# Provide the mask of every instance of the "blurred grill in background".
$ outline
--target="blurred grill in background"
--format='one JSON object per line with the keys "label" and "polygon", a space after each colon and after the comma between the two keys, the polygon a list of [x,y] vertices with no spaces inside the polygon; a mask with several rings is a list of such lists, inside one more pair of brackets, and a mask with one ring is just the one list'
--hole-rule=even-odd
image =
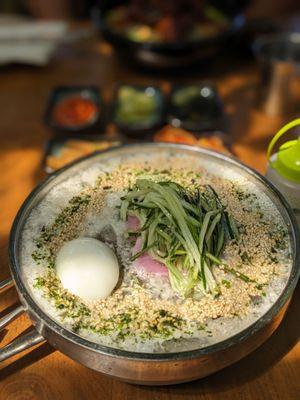
{"label": "blurred grill in background", "polygon": [[224,1],[218,2],[185,0],[160,2],[154,0],[146,2],[136,1],[101,1],[98,7],[94,7],[94,18],[104,37],[115,46],[119,53],[144,65],[159,68],[165,68],[185,66],[214,57],[219,53],[223,46],[227,46],[232,39],[245,28],[245,18],[243,11],[249,1]]}

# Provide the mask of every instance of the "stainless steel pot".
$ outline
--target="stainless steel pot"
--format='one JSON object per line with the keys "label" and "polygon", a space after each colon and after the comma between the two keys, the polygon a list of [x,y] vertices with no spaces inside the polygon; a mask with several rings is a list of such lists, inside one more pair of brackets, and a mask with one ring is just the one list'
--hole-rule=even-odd
{"label": "stainless steel pot", "polygon": [[[22,304],[0,320],[0,330],[23,311],[28,313],[34,326],[33,330],[17,339],[0,350],[0,362],[36,344],[46,340],[54,347],[78,362],[106,374],[128,382],[143,384],[159,385],[179,383],[204,377],[233,363],[245,356],[262,344],[274,331],[280,323],[285,313],[300,273],[299,262],[300,251],[299,236],[295,219],[289,206],[285,200],[272,185],[256,172],[237,161],[226,156],[212,151],[183,145],[161,144],[148,143],[125,146],[94,154],[78,161],[49,176],[46,180],[36,187],[25,201],[17,215],[13,225],[10,237],[9,253],[11,273]],[[155,154],[168,151],[196,156],[206,165],[214,163],[221,171],[229,170],[241,174],[251,181],[270,198],[281,214],[288,227],[292,249],[292,270],[284,291],[270,309],[258,320],[246,329],[227,339],[205,348],[175,353],[138,353],[112,348],[91,342],[64,328],[48,316],[39,306],[33,298],[23,276],[19,261],[19,250],[21,233],[27,218],[31,211],[52,188],[66,179],[96,162],[102,164],[112,156],[125,157],[140,153]],[[8,279],[0,285],[0,290],[9,286],[12,282]]]}

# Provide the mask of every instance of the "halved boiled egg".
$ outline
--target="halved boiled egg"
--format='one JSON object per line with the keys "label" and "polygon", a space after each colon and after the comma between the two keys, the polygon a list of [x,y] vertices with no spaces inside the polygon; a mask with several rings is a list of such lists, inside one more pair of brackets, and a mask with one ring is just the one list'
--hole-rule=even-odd
{"label": "halved boiled egg", "polygon": [[114,252],[104,243],[94,238],[82,237],[70,241],[63,245],[57,255],[55,263],[57,274],[61,281],[64,288],[85,300],[94,301],[108,297],[116,286],[119,278],[119,266],[117,258]]}

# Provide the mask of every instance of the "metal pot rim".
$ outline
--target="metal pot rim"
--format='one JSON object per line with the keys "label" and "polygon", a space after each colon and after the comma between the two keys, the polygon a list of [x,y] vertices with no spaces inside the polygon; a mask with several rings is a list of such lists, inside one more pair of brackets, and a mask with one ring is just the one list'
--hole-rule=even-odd
{"label": "metal pot rim", "polygon": [[[73,162],[52,174],[43,181],[37,185],[24,201],[16,216],[10,233],[9,244],[9,253],[10,269],[22,302],[25,306],[26,311],[29,310],[51,330],[76,345],[87,348],[101,354],[110,355],[114,357],[134,360],[161,361],[170,361],[190,359],[214,353],[235,345],[243,341],[267,325],[280,310],[289,299],[297,283],[300,273],[300,237],[297,223],[290,206],[285,199],[272,184],[256,171],[242,163],[228,156],[211,150],[184,145],[165,143],[138,143],[136,144],[129,144],[112,148],[101,152],[95,152],[87,156]],[[289,218],[291,227],[291,238],[295,251],[293,258],[293,263],[288,281],[285,288],[277,300],[267,312],[251,325],[234,335],[220,342],[203,348],[180,352],[156,353],[146,353],[129,351],[111,347],[92,342],[74,333],[60,325],[47,315],[37,304],[27,289],[21,276],[18,271],[18,262],[16,257],[18,245],[16,238],[19,228],[20,221],[23,215],[30,207],[30,203],[34,200],[38,193],[57,177],[70,168],[88,159],[95,157],[99,154],[114,152],[121,148],[130,148],[141,147],[145,147],[149,146],[170,149],[188,150],[194,153],[207,154],[232,164],[245,171],[268,188],[268,190],[278,197]]]}

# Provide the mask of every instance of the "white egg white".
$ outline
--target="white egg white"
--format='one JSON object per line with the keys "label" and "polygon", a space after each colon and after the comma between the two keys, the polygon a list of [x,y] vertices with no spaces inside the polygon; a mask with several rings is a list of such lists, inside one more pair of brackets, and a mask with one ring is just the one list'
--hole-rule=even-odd
{"label": "white egg white", "polygon": [[61,281],[64,288],[85,300],[90,301],[100,300],[109,296],[117,284],[119,277],[119,266],[117,258],[114,252],[104,243],[94,238],[82,237],[70,241],[63,245],[57,255],[55,265],[57,274]]}

